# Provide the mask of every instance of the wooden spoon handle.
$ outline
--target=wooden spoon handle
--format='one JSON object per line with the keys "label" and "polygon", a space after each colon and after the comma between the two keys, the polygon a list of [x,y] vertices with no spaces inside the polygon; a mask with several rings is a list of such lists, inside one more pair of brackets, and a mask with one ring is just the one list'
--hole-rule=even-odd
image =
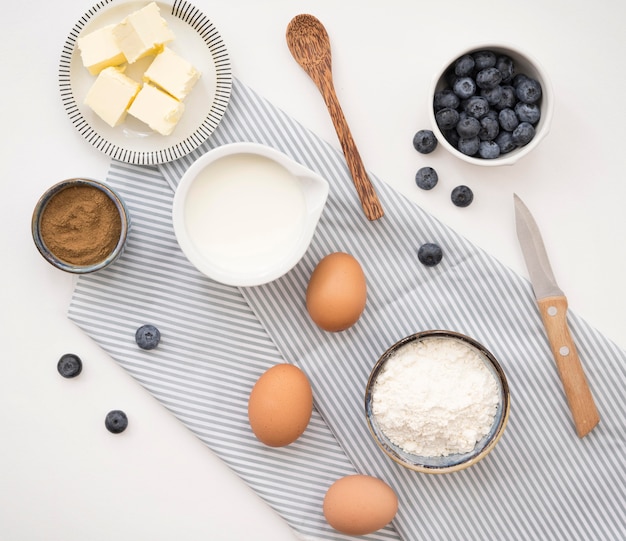
{"label": "wooden spoon handle", "polygon": [[373,186],[368,176],[346,120],[335,91],[331,76],[327,70],[321,76],[313,77],[323,97],[329,112],[356,189],[359,198],[366,217],[371,221],[379,219],[384,215],[384,211]]}
{"label": "wooden spoon handle", "polygon": [[551,348],[573,418],[578,436],[581,438],[588,434],[599,422],[599,415],[574,343],[567,324],[567,298],[560,296],[538,299],[538,305]]}

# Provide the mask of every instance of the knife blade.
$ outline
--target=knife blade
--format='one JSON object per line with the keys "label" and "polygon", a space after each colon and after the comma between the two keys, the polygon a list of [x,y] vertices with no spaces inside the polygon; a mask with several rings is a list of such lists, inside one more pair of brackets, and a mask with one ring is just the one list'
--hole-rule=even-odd
{"label": "knife blade", "polygon": [[563,387],[578,437],[583,438],[599,423],[599,415],[586,376],[567,322],[568,300],[556,282],[539,229],[531,213],[519,197],[514,193],[515,218],[517,234],[544,327]]}

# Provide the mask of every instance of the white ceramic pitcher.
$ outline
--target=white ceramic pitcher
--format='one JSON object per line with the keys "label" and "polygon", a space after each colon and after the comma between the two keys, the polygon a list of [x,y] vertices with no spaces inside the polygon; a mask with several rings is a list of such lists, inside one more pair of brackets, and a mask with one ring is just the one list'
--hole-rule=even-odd
{"label": "white ceramic pitcher", "polygon": [[295,266],[308,249],[328,197],[329,184],[323,177],[271,147],[255,143],[242,142],[229,144],[215,148],[196,160],[183,175],[175,194],[172,213],[174,229],[180,247],[191,263],[206,276],[224,284],[239,286],[255,286],[277,279]]}

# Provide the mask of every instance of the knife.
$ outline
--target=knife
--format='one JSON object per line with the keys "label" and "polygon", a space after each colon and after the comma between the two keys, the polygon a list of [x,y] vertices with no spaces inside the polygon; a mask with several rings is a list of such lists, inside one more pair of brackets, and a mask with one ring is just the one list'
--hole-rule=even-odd
{"label": "knife", "polygon": [[531,213],[519,197],[514,193],[515,214],[517,234],[541,316],[573,419],[578,437],[583,438],[599,423],[599,415],[579,357],[567,323],[568,302],[563,292],[556,283],[539,229]]}

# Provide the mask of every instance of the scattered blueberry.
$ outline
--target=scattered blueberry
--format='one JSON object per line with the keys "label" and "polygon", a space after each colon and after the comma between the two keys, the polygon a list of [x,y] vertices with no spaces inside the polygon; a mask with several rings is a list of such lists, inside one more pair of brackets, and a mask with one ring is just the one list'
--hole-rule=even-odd
{"label": "scattered blueberry", "polygon": [[142,326],[138,328],[135,334],[135,339],[138,346],[142,349],[147,350],[155,349],[158,345],[161,337],[160,332],[154,325],[147,324]]}
{"label": "scattered blueberry", "polygon": [[[513,59],[507,55],[488,50],[480,50],[457,59],[443,75],[444,86],[435,93],[433,104],[437,124],[445,138],[454,148],[467,155],[492,160],[496,154],[500,156],[525,145],[534,137],[536,127],[541,119],[541,108],[542,90],[539,81],[523,73],[517,73]],[[477,131],[476,124],[467,118],[479,119],[480,126]],[[490,141],[479,151],[481,141]]]}
{"label": "scattered blueberry", "polygon": [[435,187],[438,181],[438,175],[436,171],[431,167],[426,166],[419,169],[416,174],[415,181],[418,187],[424,190],[430,190]]}
{"label": "scattered blueberry", "polygon": [[434,243],[425,243],[419,247],[418,252],[418,258],[421,263],[427,266],[434,266],[438,265],[441,261],[443,256],[443,252],[441,248],[438,244]]}
{"label": "scattered blueberry", "polygon": [[419,130],[415,135],[413,139],[413,145],[415,149],[419,152],[423,154],[427,154],[432,152],[436,148],[437,144],[437,140],[434,134],[431,130]]}
{"label": "scattered blueberry", "polygon": [[76,355],[71,353],[66,354],[62,355],[57,364],[57,369],[60,375],[66,378],[72,378],[77,376],[81,373],[82,369],[82,362],[80,358]]}
{"label": "scattered blueberry", "polygon": [[461,207],[467,207],[472,203],[473,199],[473,194],[472,190],[468,187],[464,185],[461,185],[454,188],[451,193],[451,199],[454,205]]}
{"label": "scattered blueberry", "polygon": [[105,427],[112,433],[117,434],[123,432],[127,428],[128,424],[128,420],[127,416],[123,411],[119,410],[112,410],[106,415],[105,422]]}

